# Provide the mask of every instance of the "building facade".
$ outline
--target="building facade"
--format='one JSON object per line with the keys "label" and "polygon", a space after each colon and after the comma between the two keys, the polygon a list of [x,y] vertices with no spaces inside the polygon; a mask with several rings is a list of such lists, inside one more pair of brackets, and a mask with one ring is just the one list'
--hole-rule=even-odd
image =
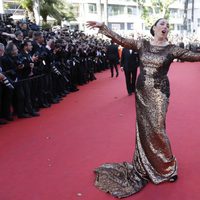
{"label": "building facade", "polygon": [[[83,30],[89,33],[97,33],[93,30],[88,30],[85,25],[86,21],[90,20],[103,21],[112,29],[119,32],[121,34],[130,34],[134,32],[150,32],[146,29],[144,21],[141,18],[141,10],[139,9],[138,2],[140,0],[77,0],[63,0],[68,3],[73,5],[73,11],[77,20],[69,23],[72,28],[76,29]],[[170,6],[170,19],[169,21],[172,27],[172,32],[178,34],[183,33],[185,28],[183,24],[184,22],[184,16],[185,0],[177,0],[172,4]],[[200,1],[196,0],[189,0],[187,11],[187,33],[200,33]],[[20,6],[19,1],[15,0],[0,0],[0,1],[4,3],[4,13],[11,13],[15,15],[14,18],[17,19],[24,17],[24,10]],[[151,0],[146,0],[147,4]]]}
{"label": "building facade", "polygon": [[3,6],[3,12],[6,14],[13,14],[15,18],[16,19],[20,19],[24,17],[24,13],[25,13],[24,9],[21,8],[19,1],[13,0],[0,0]]}
{"label": "building facade", "polygon": [[[85,26],[86,21],[90,20],[103,21],[111,28],[117,31],[122,34],[126,33],[127,34],[133,33],[134,31],[139,32],[150,32],[146,30],[144,21],[141,18],[141,12],[138,5],[137,0],[117,0],[119,1],[111,0],[67,0],[67,2],[72,4],[74,7],[76,18],[77,20],[71,23],[80,29],[90,32],[94,31],[88,30]],[[170,12],[170,17],[169,21],[171,25],[172,29],[172,33],[178,34],[180,33],[184,33],[184,16],[185,0],[177,0],[169,6]],[[187,12],[187,33],[195,33],[200,34],[200,1],[196,0],[189,0]],[[146,0],[147,4],[151,0]],[[194,11],[192,18],[192,10]]]}

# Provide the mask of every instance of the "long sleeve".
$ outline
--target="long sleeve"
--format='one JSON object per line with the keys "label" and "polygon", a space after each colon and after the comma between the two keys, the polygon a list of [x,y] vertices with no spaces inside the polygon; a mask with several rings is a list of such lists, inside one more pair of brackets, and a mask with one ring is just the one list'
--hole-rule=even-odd
{"label": "long sleeve", "polygon": [[124,57],[125,49],[123,49],[122,52],[121,61],[120,65],[122,66],[120,67],[124,67]]}
{"label": "long sleeve", "polygon": [[118,34],[111,30],[104,24],[99,30],[99,33],[101,33],[110,38],[116,43],[124,47],[135,50],[136,51],[138,51],[139,50],[141,46],[141,42],[140,40],[136,40],[132,39],[124,38]]}
{"label": "long sleeve", "polygon": [[180,47],[174,45],[172,49],[172,53],[174,58],[179,59],[183,61],[196,62],[200,61],[200,53],[195,53],[186,49],[184,49]]}

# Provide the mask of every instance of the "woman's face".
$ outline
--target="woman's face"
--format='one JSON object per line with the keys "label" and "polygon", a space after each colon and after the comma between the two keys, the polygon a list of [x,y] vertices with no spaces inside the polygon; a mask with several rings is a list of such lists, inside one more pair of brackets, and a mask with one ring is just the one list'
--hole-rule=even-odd
{"label": "woman's face", "polygon": [[162,20],[158,20],[160,21],[155,25],[153,29],[156,37],[163,38],[167,38],[167,37],[169,30],[169,24],[167,20],[165,19],[160,19]]}

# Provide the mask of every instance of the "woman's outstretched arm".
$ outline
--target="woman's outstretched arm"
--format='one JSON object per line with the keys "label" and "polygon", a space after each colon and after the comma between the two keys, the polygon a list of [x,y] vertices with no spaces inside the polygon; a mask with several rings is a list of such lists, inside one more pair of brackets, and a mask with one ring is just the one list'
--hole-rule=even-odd
{"label": "woman's outstretched arm", "polygon": [[98,22],[94,21],[88,21],[86,25],[87,27],[92,28],[99,28],[99,33],[101,33],[110,38],[116,43],[124,47],[135,50],[137,50],[135,51],[139,50],[140,46],[140,41],[132,39],[124,38],[115,32],[111,30],[103,23]]}
{"label": "woman's outstretched arm", "polygon": [[172,53],[174,57],[174,58],[179,59],[183,61],[194,62],[199,62],[200,60],[200,53],[196,53],[186,49],[184,49],[178,46],[173,45],[172,52]]}

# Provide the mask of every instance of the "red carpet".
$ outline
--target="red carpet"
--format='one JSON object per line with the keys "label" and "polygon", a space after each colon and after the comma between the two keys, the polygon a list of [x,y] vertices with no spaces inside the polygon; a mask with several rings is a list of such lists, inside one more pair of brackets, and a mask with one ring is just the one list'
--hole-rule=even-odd
{"label": "red carpet", "polygon": [[[134,149],[135,127],[135,103],[134,96],[127,96],[124,80],[124,76],[121,72],[118,78],[110,78],[110,71],[97,74],[98,80],[81,87],[79,92],[68,95],[61,103],[53,106],[49,109],[42,110],[41,117],[29,119],[17,120],[5,126],[0,127],[0,200],[108,200],[114,198],[96,189],[93,185],[94,178],[93,169],[103,163],[108,162],[112,162],[131,161]],[[199,174],[200,162],[199,154],[200,150],[200,119],[200,63],[176,63],[171,67],[169,75],[171,86],[171,95],[170,104],[167,121],[167,128],[174,154],[176,155],[179,165],[179,180],[175,183],[167,183],[159,185],[148,184],[141,192],[126,199],[143,200],[200,200],[200,176]]]}

